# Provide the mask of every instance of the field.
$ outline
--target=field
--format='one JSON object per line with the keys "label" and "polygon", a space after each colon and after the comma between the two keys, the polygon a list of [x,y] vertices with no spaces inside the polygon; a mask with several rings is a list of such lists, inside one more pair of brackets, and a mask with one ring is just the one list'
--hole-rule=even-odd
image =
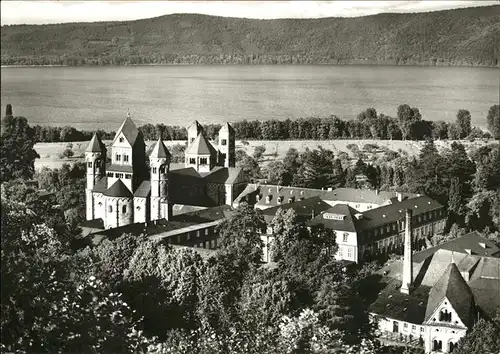
{"label": "field", "polygon": [[[320,146],[333,151],[337,155],[341,152],[346,152],[354,160],[356,148],[352,146],[357,144],[357,150],[363,152],[367,160],[374,160],[379,156],[384,154],[384,151],[389,150],[406,154],[410,156],[418,154],[424,143],[423,141],[402,141],[380,140],[338,140],[316,141],[311,140],[291,141],[267,141],[258,140],[254,141],[236,141],[236,150],[244,150],[248,155],[252,155],[255,147],[263,145],[266,149],[263,162],[265,164],[276,159],[282,159],[285,155],[289,148],[294,147],[300,152],[307,148],[314,149]],[[72,143],[36,143],[35,148],[40,156],[35,162],[35,168],[39,169],[43,167],[54,168],[59,168],[65,163],[71,163],[79,161],[84,162],[84,152],[87,146],[88,142],[74,142]],[[494,140],[478,140],[472,141],[465,140],[460,142],[466,147],[467,151],[473,148],[477,148],[495,142]],[[453,141],[435,141],[438,150],[442,150],[450,146]],[[74,154],[71,158],[65,158],[60,156],[63,151],[70,146]],[[166,147],[181,143],[185,143],[185,141],[165,141]],[[363,148],[370,143],[378,147],[368,152]],[[151,146],[155,141],[148,141],[146,145]],[[109,146],[112,141],[105,141],[104,143]]]}

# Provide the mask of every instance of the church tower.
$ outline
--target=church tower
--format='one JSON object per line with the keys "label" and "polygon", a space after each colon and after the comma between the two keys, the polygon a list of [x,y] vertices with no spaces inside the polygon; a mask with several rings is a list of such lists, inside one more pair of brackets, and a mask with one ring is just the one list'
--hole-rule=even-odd
{"label": "church tower", "polygon": [[85,151],[85,156],[87,167],[86,202],[86,220],[91,220],[96,219],[93,196],[93,190],[97,182],[97,181],[106,176],[106,147],[95,133]]}
{"label": "church tower", "polygon": [[235,167],[235,132],[233,127],[229,123],[225,123],[221,128],[219,132],[219,158],[218,165],[226,167]]}
{"label": "church tower", "polygon": [[187,128],[188,142],[188,148],[195,141],[199,134],[203,133],[203,128],[196,119],[195,121],[190,124]]}
{"label": "church tower", "polygon": [[168,175],[171,159],[171,155],[166,147],[160,137],[150,154],[151,182],[151,216],[150,220],[157,220],[163,218],[170,219],[172,215],[172,205],[169,201],[168,188]]}

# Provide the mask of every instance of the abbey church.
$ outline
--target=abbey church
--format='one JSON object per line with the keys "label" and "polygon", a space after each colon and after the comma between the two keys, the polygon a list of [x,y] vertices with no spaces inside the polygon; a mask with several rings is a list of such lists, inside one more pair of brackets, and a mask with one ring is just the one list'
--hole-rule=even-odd
{"label": "abbey church", "polygon": [[188,128],[188,145],[185,152],[185,166],[178,168],[171,168],[171,155],[161,138],[155,144],[149,156],[149,168],[147,162],[146,145],[142,134],[128,115],[118,130],[111,145],[110,163],[108,162],[107,149],[97,135],[93,136],[85,152],[87,169],[86,204],[86,220],[102,219],[105,229],[161,219],[169,220],[172,216],[174,204],[207,207],[231,205],[235,198],[246,186],[248,182],[241,169],[235,167],[235,132],[229,123],[224,124],[219,132],[217,148],[208,140],[201,125],[196,120]]}

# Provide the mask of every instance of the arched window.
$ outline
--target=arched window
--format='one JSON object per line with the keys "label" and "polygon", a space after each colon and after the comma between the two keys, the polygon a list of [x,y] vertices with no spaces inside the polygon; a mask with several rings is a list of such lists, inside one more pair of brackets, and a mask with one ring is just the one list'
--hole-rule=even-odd
{"label": "arched window", "polygon": [[457,344],[452,342],[449,342],[448,347],[448,351],[449,353],[453,352],[453,351],[457,346]]}
{"label": "arched window", "polygon": [[446,310],[441,310],[439,316],[439,321],[446,322],[451,322],[451,312],[445,309]]}

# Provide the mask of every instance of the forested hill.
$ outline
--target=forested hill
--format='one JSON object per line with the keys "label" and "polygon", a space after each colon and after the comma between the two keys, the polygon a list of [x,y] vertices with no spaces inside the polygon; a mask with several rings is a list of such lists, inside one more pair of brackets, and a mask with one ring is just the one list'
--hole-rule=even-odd
{"label": "forested hill", "polygon": [[318,64],[322,63],[343,64],[392,64],[500,66],[500,5],[492,6],[413,14],[383,14],[354,18],[288,19],[264,20],[227,18],[192,14],[178,14],[134,21],[60,24],[50,25],[25,25],[3,26],[1,33],[1,65],[112,65],[135,64],[274,64],[301,63]]}

